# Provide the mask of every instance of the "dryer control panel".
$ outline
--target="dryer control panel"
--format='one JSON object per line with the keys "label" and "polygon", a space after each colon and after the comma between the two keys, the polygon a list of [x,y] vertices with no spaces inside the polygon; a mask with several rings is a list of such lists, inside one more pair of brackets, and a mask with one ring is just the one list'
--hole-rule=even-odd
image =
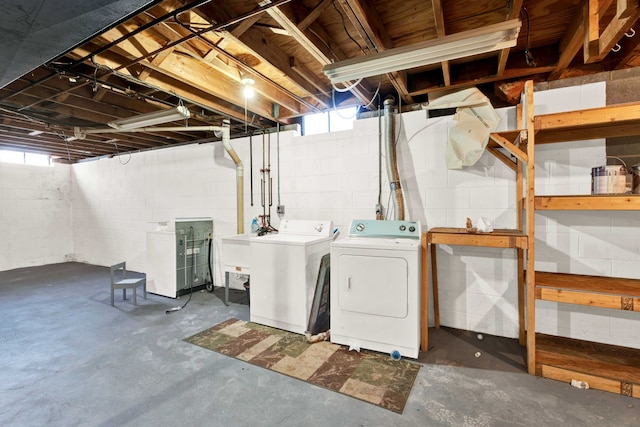
{"label": "dryer control panel", "polygon": [[353,220],[350,227],[349,236],[358,237],[396,238],[402,238],[421,239],[421,227],[419,222],[400,220]]}

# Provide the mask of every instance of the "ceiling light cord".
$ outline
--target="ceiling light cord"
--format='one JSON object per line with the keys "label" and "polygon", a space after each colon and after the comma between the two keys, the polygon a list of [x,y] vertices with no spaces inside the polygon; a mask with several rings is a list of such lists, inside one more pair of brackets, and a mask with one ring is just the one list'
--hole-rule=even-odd
{"label": "ceiling light cord", "polygon": [[365,51],[355,39],[351,35],[347,28],[345,20],[342,14],[338,8],[335,4],[335,0],[332,0],[332,5],[341,18],[343,28],[345,32],[348,36],[358,47],[363,53],[367,53]]}
{"label": "ceiling light cord", "polygon": [[89,58],[94,67],[93,78],[91,82],[92,91],[95,93],[98,89],[97,72],[98,74],[99,67],[95,60],[94,56],[93,55]]}
{"label": "ceiling light cord", "polygon": [[528,11],[525,6],[521,8],[520,14],[522,15],[524,11],[527,23],[527,27],[526,44],[524,52],[526,64],[531,67],[536,67],[537,65],[530,51],[530,20],[529,16]]}
{"label": "ceiling light cord", "polygon": [[336,114],[341,118],[345,120],[349,120],[354,119],[357,115],[357,108],[356,110],[353,115],[351,115],[350,117],[342,116],[344,115],[340,114],[340,110],[336,107],[335,98],[335,91],[332,91],[332,99],[333,109]]}
{"label": "ceiling light cord", "polygon": [[113,143],[115,147],[118,158],[118,159],[121,165],[125,165],[128,164],[131,159],[131,152],[127,152],[128,156],[129,155],[128,159],[124,162],[122,161],[117,144],[114,140]]}
{"label": "ceiling light cord", "polygon": [[64,143],[65,141],[65,147],[68,155],[68,159],[70,163],[71,161],[70,151],[69,148],[69,144],[66,138],[64,136],[63,139]]}
{"label": "ceiling light cord", "polygon": [[365,105],[362,106],[362,108],[366,109],[374,102],[377,97],[379,98],[379,92],[381,88],[382,79],[382,75],[380,75],[378,86],[370,101]]}
{"label": "ceiling light cord", "polygon": [[362,80],[362,78],[360,78],[352,84],[348,86],[345,88],[339,88],[334,84],[332,84],[334,90],[338,92],[346,92],[350,91],[358,85]]}

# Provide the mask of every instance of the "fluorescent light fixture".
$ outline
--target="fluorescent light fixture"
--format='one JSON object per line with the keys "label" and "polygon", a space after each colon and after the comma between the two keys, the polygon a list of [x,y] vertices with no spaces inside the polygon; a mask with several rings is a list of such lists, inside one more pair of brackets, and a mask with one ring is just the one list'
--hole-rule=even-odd
{"label": "fluorescent light fixture", "polygon": [[190,117],[190,112],[185,106],[179,106],[178,107],[166,110],[135,116],[129,118],[116,120],[108,123],[109,126],[118,130],[128,130],[146,127],[175,121],[188,118]]}
{"label": "fluorescent light fixture", "polygon": [[512,19],[504,22],[454,34],[408,46],[390,49],[379,53],[351,59],[328,65],[322,69],[333,84],[341,82],[349,81],[432,64],[512,47],[516,45],[521,23],[519,19]]}

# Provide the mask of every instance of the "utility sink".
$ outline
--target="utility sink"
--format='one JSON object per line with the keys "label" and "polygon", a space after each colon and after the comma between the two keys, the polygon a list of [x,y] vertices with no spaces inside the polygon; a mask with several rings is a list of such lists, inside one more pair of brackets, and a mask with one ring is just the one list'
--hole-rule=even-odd
{"label": "utility sink", "polygon": [[249,274],[250,268],[250,246],[249,242],[250,234],[242,234],[240,235],[226,236],[222,238],[222,254],[224,269],[225,272],[232,272],[242,274]]}

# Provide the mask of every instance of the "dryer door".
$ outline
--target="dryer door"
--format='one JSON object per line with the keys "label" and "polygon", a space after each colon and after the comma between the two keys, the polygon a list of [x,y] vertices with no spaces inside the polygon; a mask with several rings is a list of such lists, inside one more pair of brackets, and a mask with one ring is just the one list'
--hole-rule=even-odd
{"label": "dryer door", "polygon": [[339,309],[352,312],[364,314],[397,318],[405,318],[408,313],[408,267],[406,259],[392,255],[373,252],[367,255],[343,254],[339,255],[338,302]]}

